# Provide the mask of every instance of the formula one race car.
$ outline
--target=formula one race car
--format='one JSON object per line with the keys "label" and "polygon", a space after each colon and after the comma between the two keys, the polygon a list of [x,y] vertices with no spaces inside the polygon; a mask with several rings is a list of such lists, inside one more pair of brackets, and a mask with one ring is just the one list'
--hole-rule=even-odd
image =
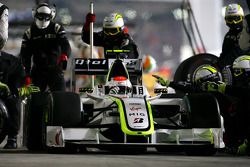
{"label": "formula one race car", "polygon": [[[158,94],[153,97],[149,96],[146,89],[140,81],[142,72],[141,63],[141,59],[75,59],[74,64],[74,68],[72,76],[77,75],[106,75],[106,80],[105,84],[95,86],[94,88],[80,88],[81,93],[67,92],[53,92],[46,95],[36,95],[31,98],[30,104],[30,108],[36,110],[36,114],[29,112],[30,127],[28,125],[27,145],[28,149],[33,150],[46,147],[49,151],[61,148],[65,148],[81,146],[81,148],[95,148],[113,151],[133,151],[142,152],[146,151],[148,147],[154,147],[158,151],[162,152],[175,151],[183,151],[192,155],[197,154],[202,155],[213,155],[217,149],[223,147],[221,136],[221,122],[218,104],[216,99],[210,93],[187,95],[167,94],[165,88],[158,90]],[[38,111],[38,107],[41,106],[41,98],[48,104],[46,108]]]}

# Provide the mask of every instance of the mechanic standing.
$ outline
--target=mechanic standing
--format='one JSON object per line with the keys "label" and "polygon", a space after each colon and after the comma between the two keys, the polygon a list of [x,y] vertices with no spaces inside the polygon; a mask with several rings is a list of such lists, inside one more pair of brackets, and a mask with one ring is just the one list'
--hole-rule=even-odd
{"label": "mechanic standing", "polygon": [[19,105],[20,107],[19,99],[18,88],[22,86],[24,84],[24,80],[25,74],[24,69],[19,58],[16,57],[3,51],[2,50],[8,38],[8,10],[7,6],[6,6],[1,3],[0,4],[0,17],[1,15],[0,22],[0,65],[0,97],[2,101],[3,101],[7,108],[9,116],[8,118],[7,133],[8,137],[6,145],[3,147],[6,149],[13,149],[17,148],[17,136],[19,128],[19,109],[20,111]]}
{"label": "mechanic standing", "polygon": [[[124,50],[128,51],[127,57],[124,58],[135,59],[139,58],[139,53],[137,45],[135,43],[132,38],[128,33],[128,31],[127,27],[125,27],[123,18],[121,14],[117,13],[112,13],[110,14],[104,18],[103,23],[103,27],[102,31],[93,33],[94,46],[100,46],[104,48],[104,57],[109,59],[109,55],[107,54],[107,50]],[[95,22],[96,18],[95,14],[88,13],[86,16],[86,20],[82,29],[82,40],[87,43],[89,44],[90,42],[90,38],[89,40],[90,34],[90,24],[91,22]]]}
{"label": "mechanic standing", "polygon": [[243,54],[241,49],[239,45],[239,39],[243,28],[243,24],[244,12],[242,8],[239,4],[229,4],[225,9],[225,19],[224,17],[227,26],[229,27],[229,31],[225,35],[222,47],[222,51],[219,57],[218,64],[221,69],[228,65],[232,65],[233,61],[238,57]]}
{"label": "mechanic standing", "polygon": [[65,70],[67,66],[67,60],[71,53],[71,48],[68,39],[67,39],[65,30],[63,26],[53,21],[55,16],[56,12],[54,7],[50,7],[48,3],[42,3],[37,5],[36,9],[33,9],[32,14],[34,18],[34,21],[30,27],[25,32],[23,36],[22,44],[20,54],[23,64],[25,68],[26,76],[26,84],[30,84],[31,80],[34,85],[40,87],[41,92],[46,91],[47,87],[51,91],[65,91],[65,83],[63,70]]}

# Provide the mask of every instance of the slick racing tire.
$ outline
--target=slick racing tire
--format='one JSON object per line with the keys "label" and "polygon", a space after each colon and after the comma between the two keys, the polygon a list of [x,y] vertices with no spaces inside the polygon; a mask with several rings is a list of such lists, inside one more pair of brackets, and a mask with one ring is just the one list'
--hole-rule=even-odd
{"label": "slick racing tire", "polygon": [[219,106],[218,102],[214,95],[210,93],[197,93],[193,94],[185,95],[184,99],[186,103],[189,113],[190,113],[189,118],[189,123],[190,128],[221,128],[221,120]]}
{"label": "slick racing tire", "polygon": [[[195,128],[200,129],[208,129],[208,130],[212,128],[221,128],[221,120],[219,106],[217,100],[213,94],[207,93],[199,93],[194,94],[190,94],[184,97],[184,101],[185,100],[190,114],[189,117],[189,128],[191,129]],[[208,142],[212,144],[207,143],[189,147],[185,151],[187,155],[192,155],[198,156],[196,155],[205,156],[214,155],[217,151],[217,150],[212,143],[214,137],[212,133],[208,137]]]}
{"label": "slick racing tire", "polygon": [[7,134],[7,125],[8,113],[5,105],[0,99],[0,145],[5,138]]}
{"label": "slick racing tire", "polygon": [[51,108],[51,113],[49,113],[50,116],[49,125],[55,126],[70,127],[78,127],[80,126],[82,122],[81,107],[80,97],[79,94],[71,92],[56,91],[51,93],[52,97],[51,100],[51,104],[52,110]]}
{"label": "slick racing tire", "polygon": [[[83,121],[82,121],[80,96],[77,93],[60,91],[56,91],[51,93],[50,103],[50,107],[51,107],[48,114],[44,114],[49,116],[48,117],[48,121],[45,125],[56,126],[60,126],[64,128],[82,127],[81,126]],[[82,152],[87,151],[85,147],[80,145],[68,143],[65,143],[65,147],[59,148],[46,146],[46,148],[47,152],[52,153],[71,153]],[[46,136],[46,132],[44,135]]]}
{"label": "slick racing tire", "polygon": [[32,94],[31,98],[28,100],[27,109],[27,119],[26,117],[27,125],[27,135],[26,144],[28,149],[32,151],[36,151],[43,150],[44,148],[44,143],[45,139],[44,135],[45,127],[45,123],[44,112],[49,109],[49,99],[50,97],[48,92],[40,92],[42,93],[38,93]]}
{"label": "slick racing tire", "polygon": [[[183,61],[178,67],[174,75],[174,81],[178,82],[179,81],[187,81],[191,82],[193,77],[194,71],[199,67],[206,64],[210,65],[214,67],[219,71],[219,68],[217,64],[218,58],[218,57],[212,54],[206,53],[201,53],[203,54],[198,54],[191,57]],[[177,93],[183,93],[182,91],[176,90]]]}

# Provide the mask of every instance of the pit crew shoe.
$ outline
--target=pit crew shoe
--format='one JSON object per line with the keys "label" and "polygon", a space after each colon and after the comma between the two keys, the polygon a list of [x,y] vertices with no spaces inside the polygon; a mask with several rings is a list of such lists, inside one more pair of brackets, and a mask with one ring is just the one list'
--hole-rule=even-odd
{"label": "pit crew shoe", "polygon": [[237,155],[243,155],[244,156],[245,155],[250,156],[250,145],[249,140],[244,140],[243,144],[241,144],[238,148]]}
{"label": "pit crew shoe", "polygon": [[8,138],[6,145],[2,148],[6,149],[17,149],[17,139],[15,138]]}

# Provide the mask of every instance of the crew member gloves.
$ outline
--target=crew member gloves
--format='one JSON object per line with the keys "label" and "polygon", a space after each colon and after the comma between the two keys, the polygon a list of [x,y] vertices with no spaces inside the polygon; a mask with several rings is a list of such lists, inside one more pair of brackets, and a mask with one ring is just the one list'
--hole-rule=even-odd
{"label": "crew member gloves", "polygon": [[65,54],[63,54],[59,56],[57,60],[57,65],[62,66],[60,67],[64,70],[66,70],[67,66],[67,64],[68,56]]}
{"label": "crew member gloves", "polygon": [[204,91],[212,92],[216,92],[225,93],[226,84],[222,82],[212,82],[208,81],[201,84],[201,89]]}
{"label": "crew member gloves", "polygon": [[31,80],[30,76],[26,76],[25,79],[25,85],[27,86],[31,84]]}
{"label": "crew member gloves", "polygon": [[40,92],[40,88],[36,86],[30,84],[30,85],[19,88],[19,96],[28,96],[32,93],[35,93]]}
{"label": "crew member gloves", "polygon": [[96,15],[94,14],[89,13],[87,14],[85,20],[86,18],[86,21],[84,25],[84,29],[85,31],[89,31],[90,23],[93,22],[93,24],[96,20]]}
{"label": "crew member gloves", "polygon": [[160,84],[162,86],[168,87],[170,83],[170,80],[165,80],[161,77],[157,75],[151,75],[156,78],[156,82]]}

